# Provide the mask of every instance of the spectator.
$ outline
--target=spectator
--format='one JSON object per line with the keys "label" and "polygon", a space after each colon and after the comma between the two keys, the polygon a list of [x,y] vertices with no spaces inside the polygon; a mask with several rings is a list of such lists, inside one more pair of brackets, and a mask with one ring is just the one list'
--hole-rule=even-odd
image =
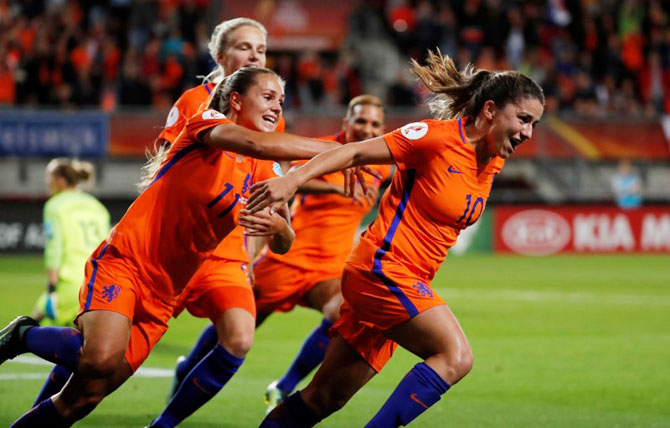
{"label": "spectator", "polygon": [[632,171],[630,161],[625,159],[620,161],[618,168],[618,173],[612,177],[612,188],[615,198],[616,204],[623,210],[634,209],[640,206],[642,202],[642,184],[639,175]]}

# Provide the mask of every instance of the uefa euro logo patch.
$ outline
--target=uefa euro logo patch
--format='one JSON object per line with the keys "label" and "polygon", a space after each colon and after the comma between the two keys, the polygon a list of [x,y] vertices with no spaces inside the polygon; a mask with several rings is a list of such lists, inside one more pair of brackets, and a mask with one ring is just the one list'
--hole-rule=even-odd
{"label": "uefa euro logo patch", "polygon": [[417,140],[421,138],[427,134],[428,130],[428,124],[421,122],[413,122],[402,127],[401,132],[403,136],[410,140]]}
{"label": "uefa euro logo patch", "polygon": [[110,302],[118,297],[119,294],[121,290],[121,287],[113,284],[112,285],[106,286],[103,287],[102,298]]}
{"label": "uefa euro logo patch", "polygon": [[283,177],[284,175],[283,171],[280,164],[276,162],[274,162],[273,165],[273,172],[279,177]]}
{"label": "uefa euro logo patch", "polygon": [[432,289],[426,284],[420,281],[417,281],[413,286],[422,297],[434,298],[432,297],[434,297]]}

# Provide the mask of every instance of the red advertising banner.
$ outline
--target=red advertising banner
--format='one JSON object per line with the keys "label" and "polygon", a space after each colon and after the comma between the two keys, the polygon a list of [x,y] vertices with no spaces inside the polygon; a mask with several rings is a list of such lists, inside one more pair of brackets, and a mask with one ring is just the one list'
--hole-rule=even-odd
{"label": "red advertising banner", "polygon": [[635,252],[670,253],[670,207],[655,206],[626,211],[613,207],[589,206],[569,206],[557,207],[535,206],[497,206],[493,214],[494,222],[494,251],[501,253],[513,253],[538,256],[559,253],[631,253]]}

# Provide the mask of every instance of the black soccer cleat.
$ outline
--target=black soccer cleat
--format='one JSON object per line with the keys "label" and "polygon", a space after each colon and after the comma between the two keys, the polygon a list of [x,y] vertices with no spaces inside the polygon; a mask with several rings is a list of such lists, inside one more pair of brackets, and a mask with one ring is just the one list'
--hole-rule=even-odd
{"label": "black soccer cleat", "polygon": [[39,325],[35,320],[27,316],[20,316],[15,319],[0,331],[0,365],[4,363],[6,360],[15,358],[18,355],[27,351],[23,342],[23,336],[26,330]]}

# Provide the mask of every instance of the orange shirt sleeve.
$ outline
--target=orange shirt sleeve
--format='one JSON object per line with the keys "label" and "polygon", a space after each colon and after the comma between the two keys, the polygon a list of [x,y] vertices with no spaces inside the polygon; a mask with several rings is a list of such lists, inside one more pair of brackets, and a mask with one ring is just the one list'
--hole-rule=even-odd
{"label": "orange shirt sleeve", "polygon": [[199,141],[198,136],[201,132],[220,124],[229,123],[233,123],[224,115],[218,111],[209,109],[202,112],[199,112],[189,119],[186,125],[187,136],[191,138],[194,141]]}
{"label": "orange shirt sleeve", "polygon": [[171,109],[167,117],[164,129],[162,131],[157,138],[166,140],[171,144],[173,144],[179,134],[184,128],[189,116],[184,116],[189,113],[187,111],[187,106],[189,105],[187,93],[184,93],[175,103]]}
{"label": "orange shirt sleeve", "polygon": [[167,140],[170,144],[174,143],[177,137],[185,127],[188,120],[203,107],[203,104],[207,102],[209,96],[209,92],[206,88],[212,89],[213,84],[205,84],[185,91],[175,103],[168,114],[164,128],[157,138]]}
{"label": "orange shirt sleeve", "polygon": [[437,121],[423,121],[408,124],[385,135],[383,137],[399,169],[411,169],[421,165],[426,165],[437,155],[445,149],[445,138],[442,137],[442,132],[436,125]]}

